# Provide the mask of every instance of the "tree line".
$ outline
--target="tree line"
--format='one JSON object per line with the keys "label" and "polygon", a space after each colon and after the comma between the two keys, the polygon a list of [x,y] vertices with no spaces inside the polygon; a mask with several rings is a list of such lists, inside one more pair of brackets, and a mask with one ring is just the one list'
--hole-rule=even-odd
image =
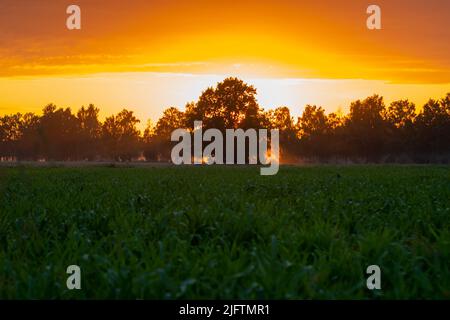
{"label": "tree line", "polygon": [[207,88],[196,102],[187,103],[184,112],[175,107],[167,108],[155,125],[150,120],[142,133],[137,127],[139,122],[133,112],[126,109],[101,121],[99,117],[99,109],[93,105],[82,107],[74,114],[70,108],[59,108],[51,103],[42,109],[42,115],[30,113],[0,116],[0,159],[4,161],[97,161],[101,160],[118,161],[144,160],[151,161],[169,161],[171,149],[175,142],[170,139],[172,131],[179,128],[191,129],[195,120],[202,120],[204,129],[216,128],[224,132],[228,129],[268,128],[280,130],[281,161],[296,162],[300,159],[320,162],[342,160],[373,162],[439,162],[448,163],[450,159],[450,93],[438,100],[431,99],[420,109],[408,100],[397,100],[386,106],[382,96],[375,95],[350,103],[348,114],[332,113],[326,114],[322,107],[308,104],[301,115],[295,120],[287,106],[265,111],[259,106],[256,99],[256,89],[237,78],[228,78],[213,87]]}

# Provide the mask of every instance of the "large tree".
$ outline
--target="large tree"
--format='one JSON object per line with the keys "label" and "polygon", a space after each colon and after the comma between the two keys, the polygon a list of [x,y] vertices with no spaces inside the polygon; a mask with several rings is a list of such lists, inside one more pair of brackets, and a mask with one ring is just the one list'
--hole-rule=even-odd
{"label": "large tree", "polygon": [[79,130],[79,122],[75,115],[73,115],[70,108],[63,109],[61,108],[58,109],[55,105],[50,104],[43,108],[43,114],[39,123],[38,133],[40,141],[40,149],[44,157],[49,160],[73,160],[78,158],[78,149],[77,138]]}
{"label": "large tree", "polygon": [[106,155],[111,158],[118,161],[129,161],[139,156],[140,145],[140,133],[136,126],[140,121],[134,116],[133,112],[126,109],[124,109],[116,115],[111,116],[105,119],[105,121],[102,127],[102,142],[103,140]]}
{"label": "large tree", "polygon": [[315,106],[307,105],[302,114],[298,119],[297,126],[299,131],[298,132],[301,140],[300,147],[301,148],[300,153],[307,155],[312,155],[321,157],[324,156],[325,150],[325,134],[327,133],[328,123],[327,117],[323,108]]}
{"label": "large tree", "polygon": [[90,104],[86,109],[83,105],[77,113],[77,118],[79,122],[80,129],[78,137],[78,142],[80,145],[80,156],[84,159],[93,160],[96,156],[97,151],[99,147],[99,141],[101,130],[101,124],[99,120],[99,109],[92,104]]}
{"label": "large tree", "polygon": [[255,128],[259,127],[259,114],[260,110],[256,98],[256,89],[252,86],[245,83],[239,79],[230,77],[221,82],[214,88],[211,87],[205,90],[199,98],[198,102],[194,104],[192,103],[187,105],[185,118],[191,128],[194,120],[202,120],[205,128],[216,128],[220,130],[242,128]]}
{"label": "large tree", "polygon": [[0,118],[0,157],[13,158],[17,156],[17,144],[20,139],[22,135],[21,129],[21,125],[22,115],[19,113],[11,115],[6,115]]}
{"label": "large tree", "polygon": [[351,151],[354,156],[361,157],[368,160],[375,161],[382,156],[386,148],[386,122],[383,117],[385,113],[385,105],[382,97],[378,95],[374,95],[362,100],[358,100],[350,104],[350,112],[347,119],[346,127],[347,141],[350,145]]}
{"label": "large tree", "polygon": [[450,92],[446,97],[438,101],[431,99],[426,103],[417,118],[416,128],[417,130],[417,151],[421,153],[430,154],[450,154]]}

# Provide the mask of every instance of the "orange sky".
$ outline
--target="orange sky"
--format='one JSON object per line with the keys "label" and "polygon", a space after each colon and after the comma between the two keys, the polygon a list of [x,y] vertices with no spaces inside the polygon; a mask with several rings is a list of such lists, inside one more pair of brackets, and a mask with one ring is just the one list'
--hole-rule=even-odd
{"label": "orange sky", "polygon": [[[382,30],[370,31],[366,27],[368,1],[278,0],[207,1],[203,0],[119,0],[1,0],[0,7],[0,113],[19,111],[38,111],[49,101],[76,109],[82,104],[95,103],[106,113],[116,112],[122,107],[132,108],[143,118],[157,118],[165,107],[172,105],[183,107],[185,103],[198,97],[202,90],[227,76],[238,76],[258,87],[258,100],[266,109],[288,104],[296,114],[307,103],[323,105],[330,112],[339,107],[345,108],[349,101],[374,93],[384,94],[388,100],[408,97],[420,104],[430,97],[438,98],[450,90],[450,0],[418,0],[372,1],[382,8]],[[82,11],[82,30],[70,31],[65,28],[66,9],[69,4],[78,4]]]}

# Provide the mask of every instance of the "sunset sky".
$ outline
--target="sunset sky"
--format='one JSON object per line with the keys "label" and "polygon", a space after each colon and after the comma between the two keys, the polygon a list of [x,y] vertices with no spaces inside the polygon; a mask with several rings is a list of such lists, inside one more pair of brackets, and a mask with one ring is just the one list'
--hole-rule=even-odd
{"label": "sunset sky", "polygon": [[[172,0],[0,0],[0,114],[16,112],[38,112],[49,102],[76,110],[82,105],[93,103],[102,109],[102,116],[114,113],[125,107],[135,110],[140,120],[157,119],[167,106],[177,106],[183,109],[186,102],[196,100],[203,90],[230,76],[237,76],[258,88],[258,101],[265,110],[287,104],[295,115],[299,115],[306,103],[321,105],[329,112],[339,109],[345,111],[350,101],[376,93],[382,94],[388,102],[396,99],[409,98],[420,105],[431,97],[440,98],[450,91],[450,0],[342,1],[308,0],[244,0],[240,1]],[[382,30],[367,30],[366,25],[366,9],[371,4],[380,5],[382,12]],[[82,30],[66,30],[66,7],[74,3],[81,7]]]}

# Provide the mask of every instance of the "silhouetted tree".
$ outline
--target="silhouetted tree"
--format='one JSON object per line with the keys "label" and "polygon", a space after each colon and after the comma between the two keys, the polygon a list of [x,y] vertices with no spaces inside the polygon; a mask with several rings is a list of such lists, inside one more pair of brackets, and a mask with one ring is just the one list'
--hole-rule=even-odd
{"label": "silhouetted tree", "polygon": [[416,125],[417,133],[416,137],[417,141],[417,152],[424,154],[430,154],[434,155],[443,154],[450,155],[450,92],[446,97],[438,101],[431,99],[424,105],[423,109],[417,117]]}
{"label": "silhouetted tree", "polygon": [[41,118],[33,113],[27,113],[22,117],[21,126],[21,138],[19,142],[18,147],[17,156],[18,160],[37,160],[44,156],[41,151],[41,145],[39,133],[40,123]]}
{"label": "silhouetted tree", "polygon": [[256,100],[256,89],[252,86],[245,84],[242,80],[235,78],[228,78],[217,84],[216,88],[211,87],[204,91],[200,97],[198,103],[191,103],[186,106],[185,118],[186,122],[186,127],[192,127],[194,119],[203,121],[204,128],[216,128],[220,130],[242,128],[259,128],[259,115],[260,109]]}
{"label": "silhouetted tree", "polygon": [[153,134],[147,140],[145,154],[147,158],[159,160],[164,160],[168,161],[170,158],[171,149],[173,144],[171,141],[171,133],[178,128],[187,128],[184,113],[175,107],[170,107],[163,111],[163,116],[159,119],[154,128],[152,128]]}
{"label": "silhouetted tree", "polygon": [[18,142],[22,135],[21,130],[21,119],[22,115],[19,113],[11,115],[5,115],[4,117],[0,117],[0,157],[4,158],[11,159],[15,158],[17,154],[17,146]]}
{"label": "silhouetted tree", "polygon": [[63,109],[61,108],[57,109],[56,105],[50,104],[43,109],[43,115],[40,120],[38,130],[40,144],[39,148],[46,159],[53,160],[74,160],[78,159],[78,152],[77,135],[79,131],[79,123],[76,117],[72,113],[70,108]]}
{"label": "silhouetted tree", "polygon": [[394,101],[386,109],[382,96],[376,95],[352,102],[349,107],[350,111],[346,116],[339,112],[326,115],[322,107],[307,105],[295,125],[288,106],[266,111],[257,104],[255,88],[236,78],[229,78],[203,91],[197,102],[187,103],[184,113],[175,107],[167,108],[155,125],[149,121],[142,135],[137,128],[139,121],[131,111],[125,109],[115,115],[109,116],[102,123],[99,118],[99,109],[92,104],[81,107],[75,115],[67,108],[57,108],[53,103],[44,107],[41,116],[31,113],[0,116],[0,160],[84,160],[107,159],[118,161],[130,161],[144,155],[148,161],[169,161],[171,149],[175,142],[171,142],[171,134],[175,129],[184,128],[192,131],[194,120],[203,120],[203,129],[216,128],[223,132],[227,129],[267,128],[280,130],[281,159],[291,161],[301,157],[322,161],[339,158],[368,161],[394,161],[443,162],[450,162],[450,93],[440,100],[430,99],[417,114],[415,104],[407,100]]}
{"label": "silhouetted tree", "polygon": [[298,134],[300,138],[300,152],[306,155],[313,156],[324,157],[326,153],[325,145],[324,145],[328,127],[328,121],[323,108],[315,106],[307,105],[302,114],[298,119],[297,125],[298,129]]}
{"label": "silhouetted tree", "polygon": [[295,157],[298,153],[297,151],[298,147],[297,129],[291,116],[290,111],[288,107],[280,107],[276,109],[267,111],[265,115],[268,121],[267,122],[259,120],[260,124],[262,128],[278,129],[280,137],[280,144],[281,148],[280,153],[280,159],[285,162],[290,161],[294,161]]}
{"label": "silhouetted tree", "polygon": [[147,161],[158,161],[160,160],[159,155],[160,148],[159,147],[156,143],[157,138],[156,134],[156,130],[155,126],[151,120],[149,119],[147,122],[146,128],[145,128],[142,139],[143,145],[143,154]]}
{"label": "silhouetted tree", "polygon": [[79,146],[80,158],[90,160],[94,160],[98,152],[100,140],[101,128],[101,124],[98,118],[99,113],[99,109],[92,104],[90,104],[86,109],[83,105],[77,113],[77,117],[79,124],[79,130],[77,142]]}
{"label": "silhouetted tree", "polygon": [[102,141],[106,150],[106,156],[117,161],[129,161],[139,156],[139,139],[140,133],[136,126],[140,122],[133,114],[133,112],[124,109],[116,115],[106,118],[102,128]]}
{"label": "silhouetted tree", "polygon": [[383,116],[386,122],[386,134],[388,135],[386,141],[386,150],[388,150],[390,154],[399,154],[410,155],[413,149],[415,135],[414,128],[414,122],[416,118],[416,106],[407,100],[399,100],[391,103],[387,109],[385,109]]}
{"label": "silhouetted tree", "polygon": [[407,100],[399,100],[391,103],[389,107],[386,109],[384,117],[391,124],[397,128],[403,128],[408,126],[412,126],[415,119],[416,115],[415,111],[416,109],[415,105]]}
{"label": "silhouetted tree", "polygon": [[355,155],[371,161],[376,161],[379,157],[383,155],[384,149],[386,142],[385,138],[386,134],[386,122],[383,118],[383,114],[385,113],[385,106],[383,100],[383,98],[377,95],[374,95],[362,101],[358,100],[350,104],[350,112],[348,116],[346,124],[347,130],[347,140],[351,145]]}

